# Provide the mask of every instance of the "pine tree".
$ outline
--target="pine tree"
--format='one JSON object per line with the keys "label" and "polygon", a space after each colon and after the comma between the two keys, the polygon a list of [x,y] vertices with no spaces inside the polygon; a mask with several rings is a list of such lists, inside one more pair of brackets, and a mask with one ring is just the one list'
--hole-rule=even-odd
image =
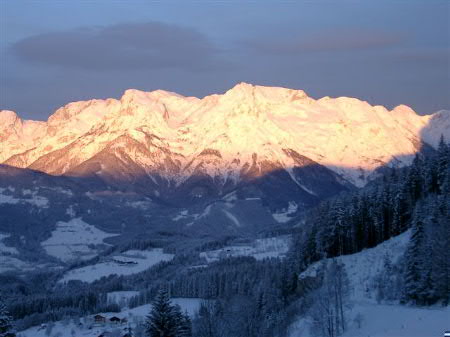
{"label": "pine tree", "polygon": [[345,216],[345,212],[343,204],[339,198],[335,203],[333,209],[333,217],[335,222],[335,226],[337,235],[338,246],[337,249],[339,255],[343,255],[345,250],[344,247],[345,238],[348,232],[346,220]]}
{"label": "pine tree", "polygon": [[16,335],[12,324],[12,320],[6,308],[6,307],[1,298],[0,299],[0,337],[15,337]]}
{"label": "pine tree", "polygon": [[402,189],[398,191],[394,199],[393,210],[393,222],[391,230],[391,236],[397,235],[401,233],[406,229],[407,223],[410,218],[410,205],[408,202],[407,196],[403,187]]}
{"label": "pine tree", "polygon": [[184,314],[181,312],[181,308],[179,305],[175,305],[174,307],[173,305],[173,313],[175,321],[176,327],[176,336],[179,337],[191,337],[192,335],[192,324],[189,316],[186,311]]}
{"label": "pine tree", "polygon": [[412,232],[410,242],[406,252],[405,281],[404,297],[406,301],[412,301],[417,304],[421,304],[421,292],[424,286],[423,280],[424,274],[424,257],[425,233],[423,217],[422,204],[417,206],[415,212],[413,222]]}
{"label": "pine tree", "polygon": [[215,317],[214,308],[214,303],[207,301],[201,303],[198,313],[197,323],[195,327],[195,336],[202,337],[212,337],[216,336],[217,321],[217,317]]}
{"label": "pine tree", "polygon": [[450,208],[447,202],[450,200],[449,196],[439,199],[440,206],[434,205],[433,220],[431,231],[432,235],[430,245],[432,252],[432,258],[431,260],[432,268],[430,277],[433,288],[432,298],[436,300],[442,300],[444,305],[447,305],[450,301],[450,219],[448,215],[450,212]]}
{"label": "pine tree", "polygon": [[147,325],[146,332],[149,337],[177,337],[177,321],[176,312],[174,308],[171,304],[169,296],[167,290],[161,289],[158,293],[153,304],[152,310],[147,318]]}
{"label": "pine tree", "polygon": [[423,189],[422,167],[423,163],[419,155],[417,153],[409,170],[406,185],[409,190],[409,196],[412,203],[413,204],[422,197]]}
{"label": "pine tree", "polygon": [[384,300],[392,300],[394,296],[391,296],[391,292],[393,284],[391,277],[393,276],[392,264],[391,259],[388,253],[386,253],[383,258],[383,269],[376,280],[376,288],[377,292],[376,297],[378,303]]}
{"label": "pine tree", "polygon": [[192,323],[190,318],[186,311],[185,313],[181,315],[179,322],[177,333],[177,337],[192,337]]}
{"label": "pine tree", "polygon": [[444,139],[442,135],[441,136],[440,141],[438,146],[437,173],[437,177],[438,183],[441,189],[441,193],[443,192],[442,188],[445,183],[446,177],[449,173],[450,169],[450,152],[449,147],[444,141]]}

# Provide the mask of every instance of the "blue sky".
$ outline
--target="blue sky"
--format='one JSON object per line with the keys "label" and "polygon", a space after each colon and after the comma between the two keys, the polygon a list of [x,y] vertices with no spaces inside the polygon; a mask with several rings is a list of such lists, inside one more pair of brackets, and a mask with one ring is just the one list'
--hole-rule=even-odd
{"label": "blue sky", "polygon": [[400,104],[407,104],[421,114],[450,108],[450,1],[383,1],[362,0],[306,1],[170,1],[134,1],[42,0],[38,1],[0,0],[0,108],[13,110],[29,119],[45,119],[57,108],[71,101],[95,98],[119,97],[127,87],[145,90],[165,89],[186,95],[201,96],[224,91],[241,81],[264,85],[281,86],[305,90],[311,97],[334,96],[352,96],[391,108]]}

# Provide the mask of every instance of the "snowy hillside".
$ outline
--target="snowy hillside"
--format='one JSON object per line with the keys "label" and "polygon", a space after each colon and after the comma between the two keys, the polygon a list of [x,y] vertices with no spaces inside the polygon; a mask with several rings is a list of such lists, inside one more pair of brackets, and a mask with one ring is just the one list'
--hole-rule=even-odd
{"label": "snowy hillside", "polygon": [[357,186],[363,185],[373,170],[382,165],[404,165],[409,163],[424,141],[436,146],[440,132],[450,138],[449,111],[442,111],[432,116],[420,116],[406,106],[400,106],[390,111],[381,106],[371,106],[366,102],[348,97],[312,99],[300,90],[258,86],[242,82],[222,95],[213,95],[202,98],[186,97],[160,90],[151,92],[127,90],[120,99],[95,100],[71,103],[59,109],[45,122],[23,121],[12,111],[0,111],[0,127],[3,131],[0,140],[0,162],[19,167],[27,167],[53,174],[85,174],[98,175],[105,179],[128,179],[131,167],[136,175],[149,175],[156,185],[169,181],[178,186],[193,176],[205,175],[217,180],[219,185],[234,184],[248,176],[255,177],[277,170],[284,170],[291,176],[292,182],[303,188],[305,193],[316,193],[310,185],[295,175],[291,168],[309,164],[300,159],[299,154],[329,168]]}
{"label": "snowy hillside", "polygon": [[[384,261],[387,255],[393,264],[397,263],[404,253],[409,242],[410,232],[408,231],[373,248],[364,250],[360,253],[338,257],[337,259],[344,264],[351,283],[351,292],[350,299],[352,306],[348,314],[349,327],[342,337],[359,337],[363,336],[376,337],[409,337],[442,336],[444,331],[449,330],[450,314],[450,307],[443,308],[439,306],[431,307],[415,307],[390,303],[378,304],[375,298],[375,279],[383,270]],[[310,317],[299,319],[291,328],[290,337],[310,337]],[[314,277],[320,263],[314,263],[299,278]]]}
{"label": "snowy hillside", "polygon": [[[350,314],[352,315],[351,323],[348,329],[341,337],[414,337],[442,336],[444,332],[449,330],[450,312],[450,307],[443,308],[441,307],[424,308],[395,305],[358,303],[353,306]],[[290,337],[310,337],[308,319],[302,319],[291,327]],[[361,318],[361,328],[355,319],[358,314]]]}
{"label": "snowy hillside", "polygon": [[[373,283],[376,276],[383,270],[384,259],[387,255],[394,265],[404,253],[409,241],[410,233],[409,231],[396,237],[392,238],[373,248],[363,250],[362,252],[350,255],[339,256],[336,259],[344,264],[352,286],[352,299],[358,301],[373,301]],[[300,279],[310,276],[315,276],[318,269],[322,262],[318,262],[310,266],[305,272],[300,275]]]}

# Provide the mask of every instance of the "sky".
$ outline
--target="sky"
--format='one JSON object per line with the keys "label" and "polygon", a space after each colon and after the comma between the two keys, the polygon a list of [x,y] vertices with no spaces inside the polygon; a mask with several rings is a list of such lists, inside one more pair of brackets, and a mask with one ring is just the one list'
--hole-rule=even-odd
{"label": "sky", "polygon": [[421,115],[450,108],[450,1],[420,0],[369,0],[255,1],[239,0],[184,1],[118,0],[0,0],[0,109],[14,110],[25,119],[45,120],[58,108],[72,101],[111,97],[120,98],[126,89],[131,88],[148,91],[162,89],[188,96],[202,97],[214,93],[222,93],[240,82],[301,89],[313,98],[345,96],[354,97],[391,108],[403,103],[410,106]]}

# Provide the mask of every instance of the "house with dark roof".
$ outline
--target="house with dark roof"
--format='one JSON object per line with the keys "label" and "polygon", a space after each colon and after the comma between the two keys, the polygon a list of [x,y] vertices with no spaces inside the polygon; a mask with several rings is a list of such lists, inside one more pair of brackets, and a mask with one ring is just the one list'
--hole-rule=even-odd
{"label": "house with dark roof", "polygon": [[94,321],[97,323],[104,323],[106,322],[106,318],[103,316],[98,314],[94,316]]}

